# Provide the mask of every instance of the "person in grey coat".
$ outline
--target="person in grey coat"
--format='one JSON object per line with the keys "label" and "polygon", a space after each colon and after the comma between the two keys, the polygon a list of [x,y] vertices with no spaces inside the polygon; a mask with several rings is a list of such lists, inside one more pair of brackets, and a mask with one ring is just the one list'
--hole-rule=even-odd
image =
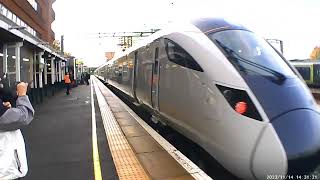
{"label": "person in grey coat", "polygon": [[9,131],[23,128],[31,122],[34,116],[34,110],[28,97],[26,94],[28,84],[23,82],[22,82],[17,85],[17,95],[18,97],[16,101],[16,107],[12,108],[10,103],[8,102],[3,102],[3,106],[6,108],[3,110],[0,109],[0,131]]}

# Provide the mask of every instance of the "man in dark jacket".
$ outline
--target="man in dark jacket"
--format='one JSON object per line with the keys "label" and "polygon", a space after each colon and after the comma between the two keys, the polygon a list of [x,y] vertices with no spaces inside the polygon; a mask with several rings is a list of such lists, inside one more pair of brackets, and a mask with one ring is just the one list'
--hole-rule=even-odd
{"label": "man in dark jacket", "polygon": [[84,74],[84,79],[87,85],[89,85],[90,74],[86,72]]}

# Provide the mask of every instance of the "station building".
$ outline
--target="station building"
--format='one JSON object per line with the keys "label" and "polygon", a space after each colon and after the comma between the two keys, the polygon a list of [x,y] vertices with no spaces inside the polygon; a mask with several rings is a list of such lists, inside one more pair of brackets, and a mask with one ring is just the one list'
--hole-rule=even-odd
{"label": "station building", "polygon": [[74,58],[68,59],[52,48],[52,44],[55,38],[55,35],[51,28],[51,25],[55,18],[55,14],[52,5],[56,0],[0,0],[0,78],[4,75],[9,83],[9,86],[14,87],[15,83],[20,81],[31,82],[31,89],[29,97],[33,103],[38,103],[42,102],[44,96],[48,96],[50,94],[54,94],[58,87],[62,87],[63,74],[67,71],[74,73],[75,62]]}

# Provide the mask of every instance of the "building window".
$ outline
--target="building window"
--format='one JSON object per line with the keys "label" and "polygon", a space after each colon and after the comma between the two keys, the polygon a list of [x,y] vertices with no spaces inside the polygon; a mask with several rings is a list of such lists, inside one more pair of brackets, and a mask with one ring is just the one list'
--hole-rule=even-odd
{"label": "building window", "polygon": [[0,75],[4,74],[3,73],[3,58],[4,60],[3,55],[3,46],[4,45],[0,44]]}
{"label": "building window", "polygon": [[21,19],[17,17],[17,22],[16,22],[18,26],[21,26]]}
{"label": "building window", "polygon": [[[38,37],[37,33],[33,28],[28,25],[16,15],[6,8],[5,8],[3,4],[0,3],[0,14],[4,15],[6,17],[15,23],[19,26],[27,27],[26,28],[25,30],[34,36],[37,36]],[[31,5],[31,1],[33,2],[33,1],[37,4],[38,3],[35,0],[28,0]],[[39,7],[37,5],[35,7]]]}
{"label": "building window", "polygon": [[12,20],[12,15],[13,15],[11,11],[7,11],[7,18],[11,20]]}
{"label": "building window", "polygon": [[17,17],[14,13],[12,16],[12,21],[16,23],[17,19]]}
{"label": "building window", "polygon": [[2,5],[1,7],[1,11],[0,9],[2,15],[7,16],[8,9]]}
{"label": "building window", "polygon": [[28,1],[35,11],[38,11],[38,4],[36,0],[28,0]]}
{"label": "building window", "polygon": [[26,27],[26,25],[24,21],[21,21],[21,26]]}

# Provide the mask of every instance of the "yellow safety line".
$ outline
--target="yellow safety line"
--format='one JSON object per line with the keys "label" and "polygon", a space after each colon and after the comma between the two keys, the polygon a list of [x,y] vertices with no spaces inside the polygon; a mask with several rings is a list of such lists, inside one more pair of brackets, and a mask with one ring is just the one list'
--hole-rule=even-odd
{"label": "yellow safety line", "polygon": [[92,79],[91,82],[91,98],[92,116],[92,145],[93,155],[94,173],[94,179],[97,180],[102,180],[101,169],[99,154],[97,139],[96,126],[95,109],[94,104],[93,87]]}

